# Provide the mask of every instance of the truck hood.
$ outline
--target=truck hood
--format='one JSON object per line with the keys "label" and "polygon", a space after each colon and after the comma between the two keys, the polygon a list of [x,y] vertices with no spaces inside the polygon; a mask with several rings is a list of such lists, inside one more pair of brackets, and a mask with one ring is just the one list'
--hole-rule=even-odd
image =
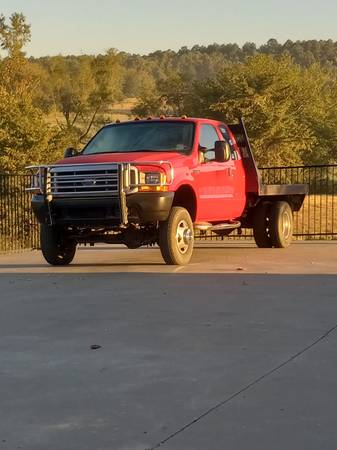
{"label": "truck hood", "polygon": [[141,165],[142,162],[154,162],[167,161],[176,164],[186,159],[186,155],[178,153],[172,152],[128,152],[123,153],[110,153],[86,155],[81,155],[73,157],[63,159],[57,162],[57,164],[86,164],[124,162],[128,162],[133,163],[136,165]]}

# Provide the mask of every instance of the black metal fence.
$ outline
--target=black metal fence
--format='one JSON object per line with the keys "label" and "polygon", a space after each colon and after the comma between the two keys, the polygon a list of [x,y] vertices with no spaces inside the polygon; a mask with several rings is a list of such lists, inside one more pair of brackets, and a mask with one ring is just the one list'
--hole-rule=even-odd
{"label": "black metal fence", "polygon": [[318,165],[314,166],[261,168],[262,181],[266,184],[278,184],[297,183],[309,185],[309,193],[300,212],[295,215],[295,236],[302,239],[308,239],[337,238],[337,165]]}
{"label": "black metal fence", "polygon": [[[297,240],[318,240],[322,239],[327,240],[337,239],[337,164],[333,165],[292,166],[284,167],[272,167],[268,168],[264,167],[259,169],[262,177],[262,182],[266,184],[307,184],[309,187],[309,194],[306,198],[300,211],[294,214],[294,238]],[[236,231],[229,236],[220,238],[214,234],[201,236],[202,239],[223,240],[252,239],[253,235],[252,230],[246,229],[240,234]]]}
{"label": "black metal fence", "polygon": [[[300,240],[307,239],[337,239],[337,165],[317,165],[315,166],[278,167],[260,168],[263,182],[269,184],[305,183],[309,185],[309,193],[300,212],[295,214],[295,238]],[[30,176],[26,174],[0,174],[0,251],[5,252],[38,247],[38,225],[30,208],[30,194],[25,192],[25,188],[30,185]],[[252,239],[251,230],[243,230],[242,236],[235,233],[228,237],[222,238],[214,234],[202,236],[200,238],[217,240],[228,239]]]}
{"label": "black metal fence", "polygon": [[30,206],[30,195],[24,189],[30,185],[31,176],[26,174],[0,174],[0,252],[16,251],[27,248],[38,248],[38,225],[32,212]]}

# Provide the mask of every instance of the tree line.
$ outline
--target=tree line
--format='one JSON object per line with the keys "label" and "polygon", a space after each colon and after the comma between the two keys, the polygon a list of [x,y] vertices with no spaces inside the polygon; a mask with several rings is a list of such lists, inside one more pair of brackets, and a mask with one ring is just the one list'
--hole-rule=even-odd
{"label": "tree line", "polygon": [[130,113],[141,116],[178,115],[202,116],[232,122],[243,116],[246,120],[247,126],[259,165],[278,165],[328,163],[337,161],[337,42],[318,40],[278,43],[274,38],[258,48],[254,43],[247,43],[240,47],[236,44],[183,47],[178,51],[158,51],[145,55],[135,55],[111,49],[104,54],[88,55],[49,56],[38,58],[27,58],[23,50],[31,37],[31,28],[22,14],[14,13],[10,18],[0,17],[0,43],[3,56],[0,60],[0,171],[19,171],[27,164],[51,162],[60,157],[67,146],[81,147],[101,125],[112,120],[112,107],[124,99],[135,98],[137,102]]}

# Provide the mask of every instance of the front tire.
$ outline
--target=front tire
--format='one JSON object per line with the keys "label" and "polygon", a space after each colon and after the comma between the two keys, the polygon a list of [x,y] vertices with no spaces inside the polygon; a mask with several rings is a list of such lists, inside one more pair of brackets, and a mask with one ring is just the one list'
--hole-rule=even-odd
{"label": "front tire", "polygon": [[168,219],[160,225],[159,232],[159,245],[164,261],[169,265],[187,265],[191,258],[193,252],[194,240],[193,222],[189,213],[185,208],[179,207],[173,207],[170,212]]}
{"label": "front tire", "polygon": [[44,224],[41,224],[40,231],[40,238],[41,250],[44,257],[47,262],[52,265],[58,266],[67,265],[71,263],[75,255],[76,251],[76,242],[68,239],[66,237],[62,230],[55,227]]}

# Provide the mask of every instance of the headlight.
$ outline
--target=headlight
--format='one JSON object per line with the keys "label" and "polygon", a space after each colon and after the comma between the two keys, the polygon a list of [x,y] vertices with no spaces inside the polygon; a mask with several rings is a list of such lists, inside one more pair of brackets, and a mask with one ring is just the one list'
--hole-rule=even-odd
{"label": "headlight", "polygon": [[166,175],[160,172],[140,172],[139,175],[139,180],[140,184],[151,185],[158,185],[165,184],[166,182]]}
{"label": "headlight", "polygon": [[164,173],[160,172],[139,172],[139,185],[140,183],[139,189],[145,191],[154,191],[165,190],[167,189],[166,184],[166,176]]}

